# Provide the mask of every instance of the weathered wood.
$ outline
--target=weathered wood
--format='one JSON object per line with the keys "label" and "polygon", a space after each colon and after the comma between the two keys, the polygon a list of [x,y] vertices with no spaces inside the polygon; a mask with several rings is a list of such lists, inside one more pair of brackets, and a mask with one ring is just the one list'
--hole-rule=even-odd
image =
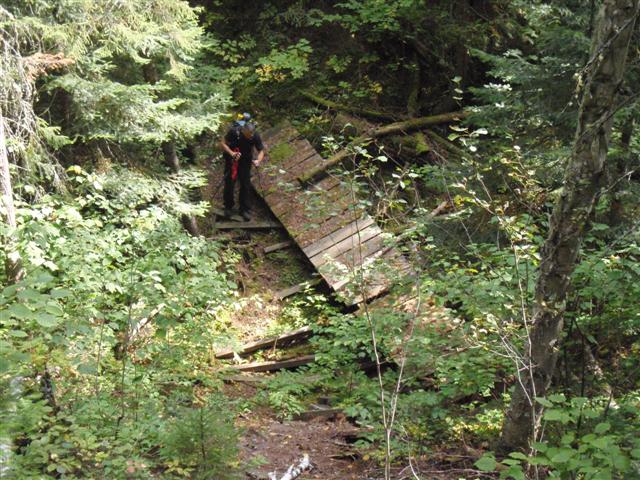
{"label": "weathered wood", "polygon": [[286,241],[277,243],[270,246],[264,248],[264,253],[266,254],[270,253],[293,246],[295,244],[292,240],[288,240]]}
{"label": "weathered wood", "polygon": [[318,240],[302,250],[310,258],[325,250],[339,242],[355,234],[359,231],[361,232],[374,223],[373,219],[368,216],[362,217]]}
{"label": "weathered wood", "polygon": [[[378,236],[365,243],[362,248],[362,259],[359,252],[348,252],[334,261],[335,262],[346,266],[350,273],[359,268],[369,265],[381,257],[383,257],[392,247],[384,247],[382,239]],[[324,277],[330,279],[333,283],[334,289],[339,290],[347,284],[350,280],[343,278],[343,275],[333,273],[333,262],[322,265],[319,269]],[[346,257],[346,256],[352,257],[350,262]],[[367,248],[367,244],[371,245]]]}
{"label": "weathered wood", "polygon": [[258,372],[277,371],[277,370],[293,368],[309,364],[315,362],[315,355],[307,355],[305,356],[282,361],[256,363],[252,363],[243,365],[236,365],[229,367],[235,370],[246,372]]}
{"label": "weathered wood", "polygon": [[[283,225],[277,222],[263,221],[251,221],[247,222],[223,222],[215,223],[213,226],[214,229],[276,229],[283,228]],[[209,237],[209,239],[215,239],[215,237]]]}
{"label": "weathered wood", "polygon": [[289,145],[294,151],[293,155],[286,159],[286,169],[291,170],[298,164],[303,162],[310,157],[317,153],[314,148],[307,139],[299,139],[294,142],[290,142]]}
{"label": "weathered wood", "polygon": [[287,345],[293,342],[308,338],[312,333],[310,326],[306,326],[295,330],[284,333],[280,335],[248,343],[242,346],[240,350],[236,351],[232,349],[225,350],[220,352],[215,355],[215,359],[228,359],[233,358],[235,353],[241,356],[249,354],[262,349],[273,348],[279,345]]}
{"label": "weathered wood", "polygon": [[335,244],[334,245],[310,258],[311,262],[317,267],[323,265],[332,259],[346,252],[360,248],[363,243],[372,238],[381,234],[380,228],[376,225],[371,225],[362,231],[351,236]]}
{"label": "weathered wood", "polygon": [[356,211],[350,210],[353,206],[348,204],[343,206],[338,205],[337,208],[343,208],[340,211],[336,210],[328,213],[317,219],[317,223],[309,223],[307,227],[303,229],[296,237],[296,242],[303,248],[310,246],[317,238],[325,236],[346,225],[365,214],[364,208],[358,206]]}
{"label": "weathered wood", "polygon": [[[296,176],[327,163],[318,154],[307,148],[304,140],[293,140],[296,147],[292,149],[284,147],[279,151],[278,162],[264,168],[260,192],[272,212],[281,222],[295,242],[306,251],[306,255],[331,286],[342,280],[342,274],[333,274],[330,267],[322,268],[325,263],[337,261],[351,269],[367,262],[383,248],[383,239],[380,229],[355,200],[358,192],[354,190],[338,176],[328,176],[315,184],[301,185]],[[294,286],[278,294],[281,297],[301,290],[302,286]],[[290,130],[287,136],[294,138],[299,138]],[[372,294],[376,296],[380,288],[376,285]],[[283,138],[276,131],[271,138]],[[363,224],[355,224],[356,219],[362,219]]]}
{"label": "weathered wood", "polygon": [[296,179],[307,171],[311,169],[315,168],[320,165],[323,165],[326,160],[322,157],[314,150],[312,155],[309,156],[302,161],[293,166],[289,170],[290,174]]}
{"label": "weathered wood", "polygon": [[[368,142],[372,139],[400,132],[406,132],[423,128],[429,126],[457,121],[465,118],[469,113],[460,111],[412,119],[391,124],[377,128],[365,135],[355,138],[351,143],[352,146],[362,145]],[[300,176],[299,179],[302,183],[308,182],[322,173],[327,169],[331,167],[339,164],[343,161],[350,155],[351,149],[345,148],[332,156],[322,165]]]}
{"label": "weathered wood", "polygon": [[258,384],[264,383],[268,380],[264,377],[249,376],[242,374],[240,375],[236,375],[228,377],[223,377],[223,383],[237,383]]}
{"label": "weathered wood", "polygon": [[268,148],[272,148],[282,143],[287,143],[291,141],[300,136],[299,132],[294,127],[287,123],[285,123],[278,129],[276,133],[265,138],[262,138],[264,143],[266,143]]}
{"label": "weathered wood", "polygon": [[294,417],[294,420],[309,421],[318,418],[332,418],[343,413],[343,410],[338,408],[328,408],[317,405],[312,404],[310,410],[300,413]]}
{"label": "weathered wood", "polygon": [[[211,212],[221,217],[225,217],[224,210],[222,210],[218,208],[213,207],[212,209],[211,207]],[[229,219],[238,222],[245,222],[245,220],[239,215],[230,215],[232,216],[228,217]]]}
{"label": "weathered wood", "polygon": [[282,300],[290,296],[303,291],[310,286],[316,285],[321,282],[318,278],[313,280],[304,282],[287,288],[275,293],[274,297],[279,300]]}

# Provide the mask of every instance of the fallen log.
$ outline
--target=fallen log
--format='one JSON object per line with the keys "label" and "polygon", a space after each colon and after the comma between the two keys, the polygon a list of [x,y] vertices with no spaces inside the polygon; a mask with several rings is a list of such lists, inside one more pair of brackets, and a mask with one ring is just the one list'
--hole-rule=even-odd
{"label": "fallen log", "polygon": [[281,242],[264,248],[264,253],[266,254],[274,252],[278,250],[286,248],[294,245],[294,242],[290,240],[282,242]]}
{"label": "fallen log", "polygon": [[229,367],[235,370],[246,372],[260,372],[275,371],[283,369],[294,368],[300,366],[306,365],[315,361],[315,355],[307,355],[305,356],[282,361],[256,363],[252,363],[243,365],[236,365]]}
{"label": "fallen log", "polygon": [[[454,112],[406,120],[379,127],[369,132],[365,135],[360,136],[353,139],[350,146],[362,146],[369,142],[373,139],[400,132],[406,132],[423,128],[429,126],[457,121],[466,117],[469,113],[462,111]],[[349,148],[345,148],[335,154],[322,164],[297,177],[300,182],[305,183],[313,179],[328,169],[339,164],[347,158],[353,151]]]}
{"label": "fallen log", "polygon": [[287,471],[283,476],[278,479],[277,472],[269,472],[269,480],[293,480],[300,476],[303,472],[312,468],[313,467],[309,459],[309,455],[304,453],[303,459],[296,465],[294,464],[289,467]]}
{"label": "fallen log", "polygon": [[352,113],[376,119],[385,119],[395,121],[399,118],[403,118],[401,116],[395,115],[385,112],[361,108],[359,107],[341,104],[321,97],[305,90],[300,90],[299,93],[310,100],[318,104],[333,110]]}
{"label": "fallen log", "polygon": [[215,359],[229,359],[234,357],[234,353],[236,353],[241,356],[249,354],[262,349],[273,348],[279,345],[287,345],[293,342],[305,339],[312,334],[311,328],[308,326],[276,336],[260,340],[246,344],[238,351],[235,352],[231,349],[220,352],[215,355]]}

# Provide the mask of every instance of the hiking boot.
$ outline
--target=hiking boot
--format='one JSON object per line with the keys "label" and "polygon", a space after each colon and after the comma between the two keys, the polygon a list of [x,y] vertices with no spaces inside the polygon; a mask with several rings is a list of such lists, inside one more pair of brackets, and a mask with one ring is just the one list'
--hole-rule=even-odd
{"label": "hiking boot", "polygon": [[240,216],[242,217],[244,221],[250,221],[251,219],[251,217],[248,211],[243,211],[245,212],[240,212]]}

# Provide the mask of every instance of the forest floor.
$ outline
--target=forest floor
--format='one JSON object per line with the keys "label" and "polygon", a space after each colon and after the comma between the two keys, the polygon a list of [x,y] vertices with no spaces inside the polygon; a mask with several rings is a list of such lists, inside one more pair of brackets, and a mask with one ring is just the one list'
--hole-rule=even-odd
{"label": "forest floor", "polygon": [[[352,443],[358,436],[358,428],[341,414],[328,418],[316,418],[306,421],[284,419],[258,398],[266,387],[265,383],[273,374],[231,375],[224,384],[224,394],[232,400],[250,405],[239,414],[236,423],[240,431],[240,459],[246,479],[269,480],[269,472],[276,472],[279,479],[289,466],[298,463],[307,453],[314,468],[301,475],[299,479],[348,480],[353,479],[370,480],[384,478],[382,469],[378,463],[368,458],[367,452],[358,451]],[[265,247],[288,240],[285,230],[215,230],[216,212],[222,210],[222,166],[218,164],[209,170],[209,183],[203,190],[203,197],[212,204],[212,210],[205,223],[206,234],[226,243],[241,255],[236,272],[236,280],[239,290],[238,309],[230,320],[237,345],[267,337],[289,329],[281,324],[283,309],[288,300],[278,300],[275,295],[280,290],[313,278],[316,272],[301,251],[295,246],[268,254],[263,253]],[[433,460],[415,465],[395,468],[391,478],[402,479],[428,478],[434,480],[463,479],[464,469],[448,470],[452,467]],[[276,220],[258,195],[252,195],[252,217],[256,220]],[[258,352],[252,361],[273,360],[294,355],[305,346],[292,350]],[[412,469],[422,467],[423,476],[417,477]]]}
{"label": "forest floor", "polygon": [[[263,405],[255,407],[253,401],[263,388],[261,380],[270,374],[247,376],[247,382],[240,379],[227,381],[223,392],[228,398],[252,403],[252,408],[244,411],[237,420],[237,425],[241,431],[240,446],[240,457],[247,478],[269,480],[269,472],[277,472],[279,479],[289,466],[300,461],[306,453],[314,467],[300,478],[307,479],[366,479],[367,464],[353,450],[344,438],[357,428],[342,416],[333,419],[319,418],[308,421],[280,419],[272,409]],[[227,231],[216,231],[213,236],[228,240],[241,255],[236,280],[239,286],[241,307],[231,320],[239,342],[246,342],[260,339],[277,331],[283,303],[275,299],[275,292],[310,278],[315,272],[302,253],[295,247],[265,255],[264,248],[287,239],[286,232],[276,230],[266,231]],[[215,165],[210,171],[209,183],[202,194],[213,206],[205,228],[211,233],[214,223],[216,210],[222,210],[222,165]],[[267,206],[255,195],[252,199],[252,218],[262,220],[274,220]]]}

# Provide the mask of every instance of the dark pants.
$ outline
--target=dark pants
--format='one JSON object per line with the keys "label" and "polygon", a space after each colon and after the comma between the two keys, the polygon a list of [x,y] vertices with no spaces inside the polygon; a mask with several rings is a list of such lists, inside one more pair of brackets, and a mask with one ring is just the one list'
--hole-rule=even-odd
{"label": "dark pants", "polygon": [[[241,157],[239,161],[237,179],[239,186],[239,205],[241,213],[249,211],[249,194],[251,186],[250,179],[252,160],[249,158]],[[232,166],[233,160],[229,157],[225,156],[224,187],[224,205],[225,209],[232,209],[234,205],[234,191],[235,181],[231,178]]]}

